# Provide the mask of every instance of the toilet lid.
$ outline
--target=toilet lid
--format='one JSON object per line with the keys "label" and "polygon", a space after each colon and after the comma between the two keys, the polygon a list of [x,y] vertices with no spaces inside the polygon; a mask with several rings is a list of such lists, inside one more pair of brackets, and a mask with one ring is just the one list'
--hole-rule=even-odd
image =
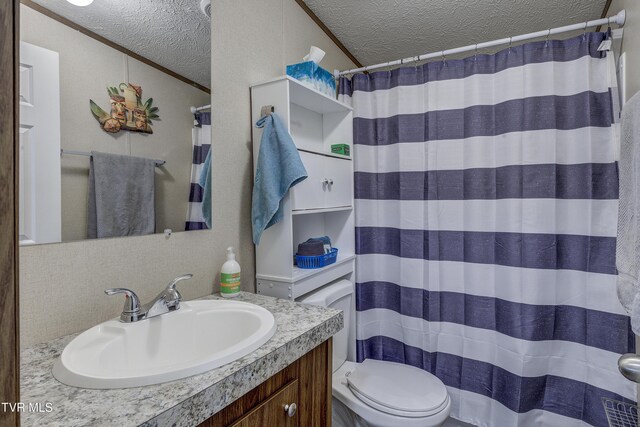
{"label": "toilet lid", "polygon": [[348,385],[353,393],[362,401],[375,408],[387,413],[412,417],[421,417],[431,415],[441,410],[448,400],[448,394],[445,386],[437,377],[423,370],[412,366],[391,362],[367,359],[355,368],[347,378]]}

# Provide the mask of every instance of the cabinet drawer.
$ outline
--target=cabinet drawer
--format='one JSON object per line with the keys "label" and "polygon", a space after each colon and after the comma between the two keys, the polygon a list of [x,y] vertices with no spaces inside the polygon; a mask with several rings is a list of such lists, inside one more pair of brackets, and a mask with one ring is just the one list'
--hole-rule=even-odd
{"label": "cabinet drawer", "polygon": [[[297,379],[290,382],[278,392],[274,394],[267,400],[253,409],[238,421],[231,425],[233,427],[247,427],[264,426],[293,427],[298,426],[298,416],[297,407],[299,406],[298,397],[298,381]],[[296,411],[290,410],[285,410],[285,406],[296,404]]]}
{"label": "cabinet drawer", "polygon": [[324,195],[327,185],[323,182],[326,177],[326,172],[324,162],[325,157],[321,155],[300,151],[299,153],[308,175],[306,179],[296,185],[291,189],[292,205],[293,210],[317,209],[324,207]]}

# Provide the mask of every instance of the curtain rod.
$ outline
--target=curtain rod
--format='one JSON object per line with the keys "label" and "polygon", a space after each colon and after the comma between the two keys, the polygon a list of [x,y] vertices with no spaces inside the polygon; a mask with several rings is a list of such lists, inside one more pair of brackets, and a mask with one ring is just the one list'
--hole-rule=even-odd
{"label": "curtain rod", "polygon": [[626,17],[626,12],[623,10],[611,17],[594,20],[536,32],[527,34],[504,38],[496,40],[474,44],[463,47],[455,48],[392,61],[343,71],[335,70],[333,75],[337,78],[344,75],[373,70],[386,67],[406,64],[436,58],[445,58],[450,55],[483,49],[533,39],[577,30],[581,30],[602,25],[616,24],[623,27]]}
{"label": "curtain rod", "polygon": [[195,107],[194,106],[190,107],[190,109],[191,113],[195,114],[197,112],[209,109],[211,109],[211,105],[203,105],[205,106]]}
{"label": "curtain rod", "polygon": [[[90,157],[93,155],[89,152],[86,152],[74,150],[70,150],[62,149],[60,151],[60,155],[62,156],[66,154],[71,155],[76,155]],[[157,168],[158,167],[163,165],[167,163],[166,162],[165,160],[154,160]]]}

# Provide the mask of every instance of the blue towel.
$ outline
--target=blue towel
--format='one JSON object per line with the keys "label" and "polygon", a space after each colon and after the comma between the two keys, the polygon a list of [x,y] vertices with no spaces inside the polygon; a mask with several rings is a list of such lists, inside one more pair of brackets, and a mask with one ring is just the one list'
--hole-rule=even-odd
{"label": "blue towel", "polygon": [[212,229],[212,198],[211,159],[212,149],[209,149],[208,153],[202,168],[199,180],[199,185],[203,188],[202,209],[203,218],[208,228]]}
{"label": "blue towel", "polygon": [[274,113],[261,118],[255,125],[264,129],[261,139],[252,198],[252,212],[253,242],[258,245],[263,231],[280,221],[283,217],[281,202],[291,187],[303,180],[308,176],[296,147],[291,137],[279,119]]}

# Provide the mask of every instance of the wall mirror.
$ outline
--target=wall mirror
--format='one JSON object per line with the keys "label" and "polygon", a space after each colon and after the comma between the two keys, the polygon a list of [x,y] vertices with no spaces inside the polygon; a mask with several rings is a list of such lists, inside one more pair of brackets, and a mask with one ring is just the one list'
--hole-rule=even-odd
{"label": "wall mirror", "polygon": [[161,6],[154,0],[127,2],[108,0],[22,0],[20,14],[20,186],[20,245],[65,242],[93,238],[117,237],[210,228],[211,218],[209,151],[211,145],[210,114],[210,1],[188,1],[162,2]]}

